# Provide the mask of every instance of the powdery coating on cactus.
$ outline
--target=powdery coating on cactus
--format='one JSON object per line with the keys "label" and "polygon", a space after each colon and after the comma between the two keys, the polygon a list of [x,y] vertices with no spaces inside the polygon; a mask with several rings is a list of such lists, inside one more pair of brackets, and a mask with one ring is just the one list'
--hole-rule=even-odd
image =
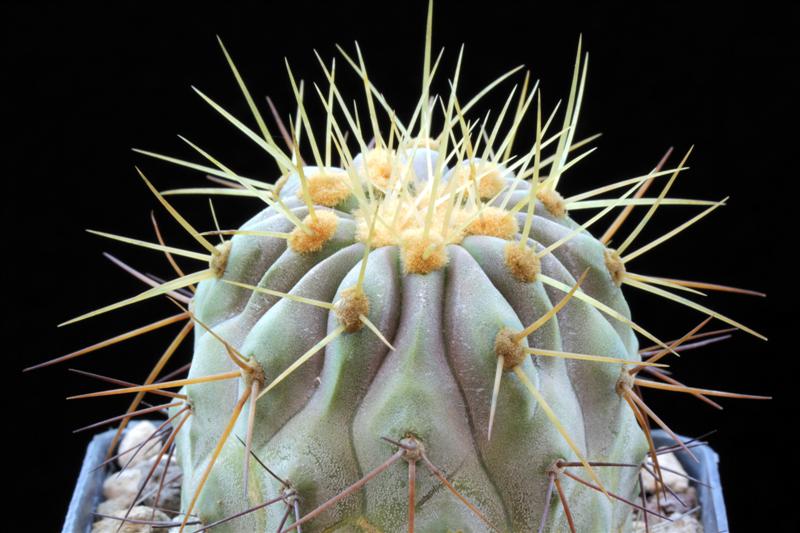
{"label": "powdery coating on cactus", "polygon": [[[402,122],[368,79],[361,52],[343,57],[364,81],[369,120],[355,119],[334,83],[334,68],[321,65],[330,84],[318,94],[328,114],[324,134],[315,133],[290,70],[299,116],[283,151],[271,134],[228,55],[223,48],[258,125],[258,134],[197,90],[208,103],[274,157],[281,174],[274,186],[241,176],[190,142],[213,168],[149,152],[142,153],[213,174],[240,195],[262,199],[268,206],[237,230],[213,232],[232,237],[216,246],[191,226],[143,176],[158,200],[205,250],[197,253],[159,244],[97,232],[102,235],[166,253],[179,276],[140,295],[78,317],[70,323],[165,293],[188,307],[179,314],[121,336],[126,338],[186,319],[186,325],[143,384],[84,396],[136,393],[120,430],[131,416],[153,411],[138,408],[145,392],[167,395],[172,431],[160,455],[174,451],[184,471],[181,530],[250,531],[486,531],[616,531],[628,528],[645,454],[657,458],[649,438],[649,421],[669,429],[642,401],[637,386],[689,393],[715,405],[707,396],[747,396],[687,387],[659,373],[660,360],[691,340],[713,334],[697,332],[713,317],[760,337],[750,329],[674,292],[704,290],[752,291],[631,273],[626,264],[709,214],[723,203],[666,197],[687,158],[672,170],[662,170],[667,156],[650,173],[564,199],[557,189],[564,172],[588,152],[570,159],[572,152],[592,140],[573,141],[587,73],[579,52],[562,126],[553,126],[527,76],[512,113],[513,90],[495,122],[471,119],[468,112],[488,91],[515,72],[505,74],[470,101],[457,97],[461,56],[449,92],[441,98],[442,119],[433,119],[430,9],[421,97],[408,124]],[[633,286],[696,309],[709,317],[678,340],[665,343],[631,320],[621,286]],[[705,205],[703,213],[632,252],[630,246],[660,205]],[[155,383],[171,355],[194,328],[194,352],[188,378]],[[613,249],[606,247],[634,206],[649,207],[641,222]],[[531,148],[514,156],[512,150],[522,119],[530,113],[537,121]],[[622,206],[622,212],[598,240],[587,230],[605,215]],[[206,268],[185,275],[172,256],[204,261]],[[642,196],[656,178],[670,176],[658,197]],[[643,362],[635,331],[655,344]],[[598,214],[579,224],[567,213],[598,208]],[[295,144],[299,130],[306,131],[307,148]],[[99,345],[43,364],[80,356]],[[618,199],[597,196],[622,189]],[[208,192],[189,188],[169,194]],[[652,476],[661,476],[656,459]]]}

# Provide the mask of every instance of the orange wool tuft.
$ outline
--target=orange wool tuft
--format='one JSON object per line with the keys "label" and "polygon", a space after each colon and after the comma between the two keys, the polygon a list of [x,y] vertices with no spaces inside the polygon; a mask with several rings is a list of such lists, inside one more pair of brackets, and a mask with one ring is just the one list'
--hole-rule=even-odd
{"label": "orange wool tuft", "polygon": [[362,171],[373,185],[377,186],[380,190],[387,190],[393,170],[394,155],[393,151],[381,148],[377,148],[367,152],[364,156],[362,167]]}
{"label": "orange wool tuft", "polygon": [[329,241],[334,234],[338,224],[338,219],[333,211],[328,211],[316,210],[316,221],[309,215],[304,218],[303,224],[311,230],[311,234],[307,233],[298,227],[293,230],[290,235],[288,241],[289,247],[294,251],[300,253],[309,253],[319,251],[327,241]]}
{"label": "orange wool tuft", "polygon": [[405,273],[426,274],[444,267],[448,261],[446,246],[441,236],[432,230],[424,239],[424,230],[418,228],[404,231],[402,235],[401,255]]}
{"label": "orange wool tuft", "polygon": [[555,190],[547,188],[540,188],[536,194],[537,198],[553,216],[560,218],[566,215],[567,211],[565,202],[562,196]]}
{"label": "orange wool tuft", "polygon": [[482,213],[465,228],[467,233],[473,235],[484,235],[496,237],[503,239],[511,239],[518,231],[518,226],[517,221],[513,214],[503,209],[495,207],[484,207]]}
{"label": "orange wool tuft", "polygon": [[[307,177],[307,189],[312,202],[315,204],[330,207],[334,207],[348,197],[351,192],[350,184],[346,173],[338,170],[321,172]],[[302,191],[298,191],[297,196],[302,199]]]}
{"label": "orange wool tuft", "polygon": [[[477,188],[480,199],[485,200],[493,198],[504,188],[504,180],[497,166],[487,162],[481,161],[471,166],[467,163],[463,163],[454,170],[453,178],[460,184],[466,184],[473,180],[477,181]],[[469,185],[471,192],[473,185]]]}
{"label": "orange wool tuft", "polygon": [[541,270],[540,260],[532,248],[527,246],[521,247],[516,243],[508,243],[505,248],[505,263],[511,273],[517,280],[527,283],[534,282]]}

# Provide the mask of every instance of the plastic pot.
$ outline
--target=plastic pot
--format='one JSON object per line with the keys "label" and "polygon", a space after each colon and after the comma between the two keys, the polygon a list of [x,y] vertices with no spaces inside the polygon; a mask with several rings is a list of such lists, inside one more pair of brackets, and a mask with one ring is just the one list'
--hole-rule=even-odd
{"label": "plastic pot", "polygon": [[[106,460],[106,455],[117,429],[111,429],[94,436],[88,446],[76,485],[67,512],[62,533],[90,533],[95,519],[93,513],[102,500],[102,487],[108,471],[107,467],[98,468],[98,466]],[[136,424],[132,421],[131,426]]]}
{"label": "plastic pot", "polygon": [[[691,450],[700,462],[696,461],[685,451],[680,449],[674,452],[678,460],[688,475],[701,481],[707,485],[692,484],[696,489],[701,512],[700,518],[705,533],[728,533],[728,524],[726,510],[718,468],[719,456],[711,447],[703,444],[692,446]],[[665,432],[661,430],[653,430],[652,435],[656,447],[667,447],[675,445],[674,440]],[[685,442],[691,441],[686,437],[678,436]]]}

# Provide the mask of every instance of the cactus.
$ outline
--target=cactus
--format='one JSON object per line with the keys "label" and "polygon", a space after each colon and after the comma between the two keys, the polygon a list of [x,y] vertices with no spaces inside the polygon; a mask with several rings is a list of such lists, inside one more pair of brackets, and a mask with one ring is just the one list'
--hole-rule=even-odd
{"label": "cactus", "polygon": [[[310,123],[302,88],[286,65],[298,106],[297,120],[287,128],[275,114],[283,139],[273,137],[226,49],[222,49],[258,125],[256,132],[197,89],[203,99],[273,157],[281,176],[273,185],[242,176],[187,140],[210,166],[144,151],[140,153],[211,174],[224,188],[160,192],[139,172],[158,200],[200,245],[197,252],[156,243],[98,232],[102,236],[166,253],[178,276],[129,299],[80,316],[69,323],[165,294],[181,308],[175,315],[113,339],[111,343],[181,321],[184,326],[144,383],[80,396],[134,395],[119,432],[131,417],[155,411],[140,405],[147,392],[170,396],[163,406],[172,429],[160,453],[176,457],[184,471],[181,531],[568,531],[625,531],[640,490],[640,466],[649,454],[660,477],[656,451],[649,436],[650,423],[670,429],[641,399],[641,387],[688,393],[713,404],[710,396],[762,398],[689,387],[662,373],[665,358],[716,332],[700,332],[712,318],[760,337],[756,332],[683,296],[700,290],[753,291],[632,273],[629,262],[705,217],[726,202],[667,197],[689,154],[675,168],[665,169],[670,150],[651,172],[564,199],[557,190],[565,172],[589,152],[573,155],[594,139],[574,140],[585,84],[587,62],[579,49],[562,125],[543,113],[537,89],[526,76],[519,96],[512,90],[496,119],[472,118],[469,112],[486,93],[517,72],[509,71],[469,101],[457,97],[461,54],[449,92],[439,99],[431,95],[434,74],[429,7],[422,94],[413,116],[405,124],[370,82],[361,52],[340,54],[363,82],[369,118],[362,122],[335,85],[335,63],[321,63],[328,87],[316,88],[326,115],[324,129]],[[267,206],[236,230],[197,231],[167,200],[170,195],[195,193],[257,197]],[[695,309],[707,318],[675,341],[662,342],[632,318],[621,287],[639,289]],[[660,206],[690,205],[704,208],[696,217],[635,249],[632,244]],[[187,378],[158,380],[178,345],[193,334],[194,352]],[[614,249],[608,246],[634,207],[646,207],[644,217]],[[532,146],[512,156],[522,119],[535,116]],[[185,275],[174,256],[204,262],[201,269]],[[592,234],[597,222],[616,210],[621,210],[605,232]],[[577,223],[570,213],[595,209],[593,217]],[[72,359],[100,346],[94,346],[36,366]],[[652,183],[666,182],[658,196],[644,196]],[[654,345],[640,350],[637,334]]]}

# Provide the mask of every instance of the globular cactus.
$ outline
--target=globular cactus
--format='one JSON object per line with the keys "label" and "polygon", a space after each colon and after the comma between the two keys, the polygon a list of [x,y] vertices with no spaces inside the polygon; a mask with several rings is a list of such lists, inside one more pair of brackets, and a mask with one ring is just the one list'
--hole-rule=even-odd
{"label": "globular cactus", "polygon": [[[623,361],[639,362],[636,337],[628,324],[608,318],[590,304],[564,295],[586,271],[579,290],[627,318],[628,308],[604,261],[605,247],[564,215],[556,216],[536,199],[529,235],[522,236],[527,216],[502,207],[503,199],[530,200],[534,188],[492,165],[472,183],[443,168],[441,151],[422,149],[415,155],[441,167],[431,175],[416,171],[398,174],[408,180],[373,190],[375,198],[352,211],[345,196],[327,209],[319,202],[309,214],[299,173],[292,175],[278,192],[284,207],[270,206],[240,228],[246,233],[232,237],[222,276],[200,283],[194,302],[195,317],[232,345],[255,370],[242,379],[185,387],[194,412],[177,438],[177,452],[187,475],[185,495],[194,494],[216,449],[216,440],[244,400],[248,401],[232,432],[251,436],[251,450],[286,482],[287,488],[263,469],[250,468],[248,499],[243,499],[242,464],[247,452],[234,438],[226,442],[194,508],[205,522],[236,514],[289,488],[296,491],[306,512],[320,506],[400,451],[400,460],[357,492],[314,519],[313,530],[346,525],[396,532],[408,529],[408,480],[410,464],[432,462],[474,510],[443,488],[435,475],[419,475],[414,490],[420,497],[415,519],[419,531],[484,531],[488,522],[504,530],[529,531],[537,529],[547,494],[548,474],[559,459],[640,463],[648,446],[635,418],[616,389]],[[624,525],[630,512],[601,493],[577,484],[566,489],[580,531],[616,530]],[[216,335],[199,330],[190,377],[220,374],[236,369]],[[587,473],[591,481],[630,499],[636,486],[636,469]],[[329,196],[336,180],[348,184],[347,171],[328,167],[323,173],[303,171],[312,200]],[[270,506],[265,513],[252,513],[230,525],[232,531],[274,531],[282,518],[283,506]],[[492,178],[494,203],[475,196],[470,186]],[[426,235],[425,219],[431,197],[445,200],[434,213]],[[287,241],[259,236],[257,232],[289,232]],[[588,362],[546,356],[590,353]],[[461,186],[464,200],[450,204],[446,198]],[[403,210],[398,192],[420,206]],[[295,226],[283,208],[313,232]],[[400,221],[391,223],[395,205],[401,205]],[[551,188],[541,187],[540,197],[556,197]],[[384,155],[375,147],[363,159]],[[355,172],[361,186],[371,176]],[[553,512],[553,523],[563,523],[564,516]],[[381,437],[412,446],[408,450]],[[299,298],[290,298],[266,291],[279,291]],[[543,251],[563,240],[550,254]]]}
{"label": "globular cactus", "polygon": [[[163,204],[205,250],[197,252],[103,234],[167,253],[208,262],[207,268],[187,275],[174,264],[180,276],[131,299],[84,315],[81,319],[164,293],[187,305],[181,312],[149,328],[186,320],[175,346],[194,329],[194,352],[188,378],[156,382],[174,348],[159,361],[146,383],[100,394],[137,393],[128,415],[138,414],[144,393],[172,389],[168,412],[173,429],[161,453],[175,454],[184,472],[181,531],[466,531],[625,531],[640,490],[638,465],[655,452],[649,436],[649,423],[667,427],[642,401],[638,389],[645,386],[700,396],[735,395],[687,387],[660,371],[661,360],[701,334],[697,332],[713,317],[755,334],[751,330],[680,295],[682,291],[738,289],[629,273],[628,263],[717,208],[723,203],[666,197],[683,164],[664,170],[665,158],[649,173],[564,199],[557,190],[564,172],[582,157],[571,154],[587,142],[573,140],[587,71],[579,53],[563,125],[554,126],[526,79],[514,111],[509,112],[513,91],[495,122],[467,117],[484,92],[464,103],[457,97],[459,61],[449,94],[431,99],[432,64],[429,20],[422,95],[410,122],[404,124],[368,79],[360,50],[355,58],[341,52],[364,83],[369,118],[367,127],[348,106],[334,83],[334,69],[321,63],[329,84],[318,91],[327,116],[324,132],[310,123],[300,88],[289,74],[298,103],[297,121],[288,128],[280,123],[287,149],[276,142],[225,51],[258,125],[257,134],[206,96],[202,97],[274,158],[282,175],[274,185],[243,177],[195,145],[211,167],[150,153],[146,154],[213,174],[229,188],[222,192],[262,199],[268,206],[236,230],[210,232],[231,237],[217,246],[196,230],[144,179]],[[710,317],[678,340],[664,343],[632,320],[621,286],[636,287],[693,308]],[[699,216],[632,252],[631,244],[659,206],[670,204],[706,206]],[[635,206],[648,207],[641,223],[614,250],[607,245]],[[522,118],[536,116],[532,147],[516,156],[511,156]],[[614,209],[622,209],[608,230],[596,238],[588,229]],[[667,181],[658,197],[645,198],[644,191],[659,177]],[[567,213],[585,208],[600,211],[580,224]],[[636,332],[654,344],[643,360]],[[622,189],[619,198],[598,197]],[[301,133],[309,140],[301,155]]]}

